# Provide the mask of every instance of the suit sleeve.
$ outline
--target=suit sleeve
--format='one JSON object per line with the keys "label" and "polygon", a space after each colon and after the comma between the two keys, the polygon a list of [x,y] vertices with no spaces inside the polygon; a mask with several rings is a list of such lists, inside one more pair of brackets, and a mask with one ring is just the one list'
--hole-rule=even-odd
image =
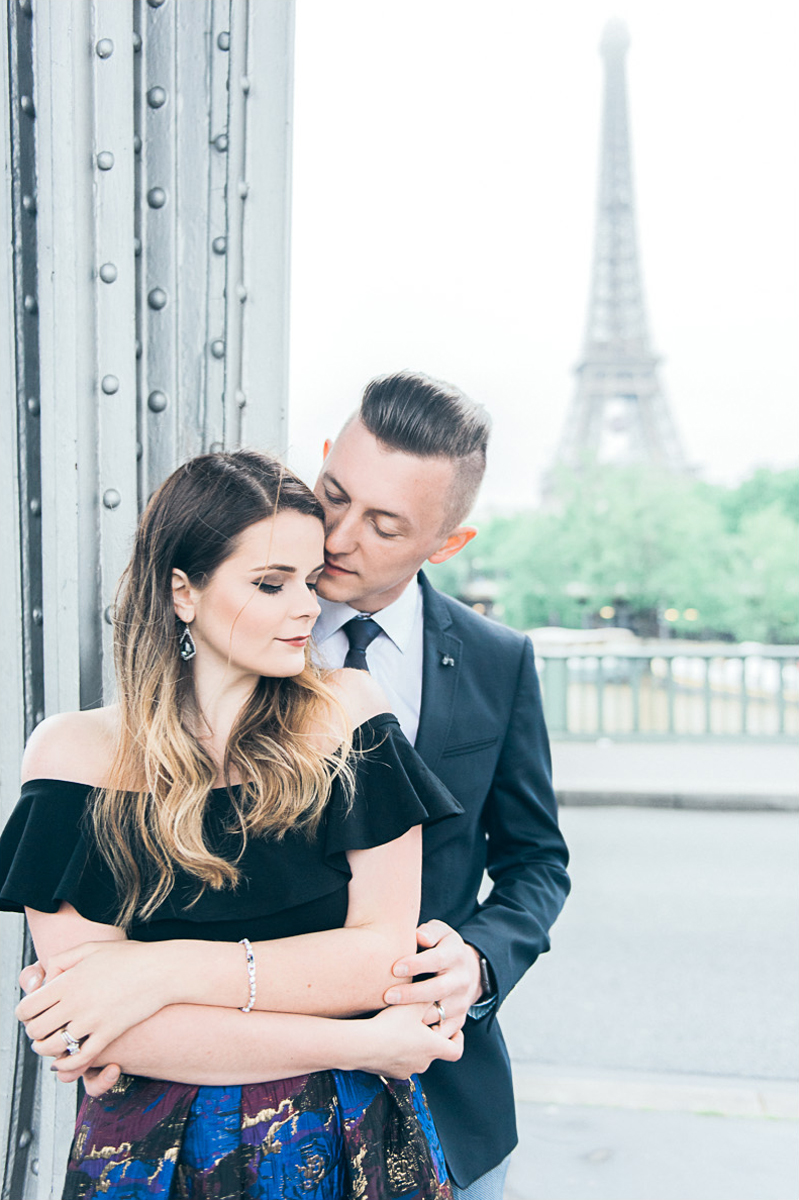
{"label": "suit sleeve", "polygon": [[487,869],[494,887],[475,913],[459,930],[462,937],[488,959],[497,987],[497,1008],[537,957],[550,948],[549,931],[564,904],[570,885],[567,873],[568,852],[558,826],[556,802],[551,782],[551,760],[532,645],[526,638],[522,654],[510,720],[484,811],[484,822],[487,835]]}

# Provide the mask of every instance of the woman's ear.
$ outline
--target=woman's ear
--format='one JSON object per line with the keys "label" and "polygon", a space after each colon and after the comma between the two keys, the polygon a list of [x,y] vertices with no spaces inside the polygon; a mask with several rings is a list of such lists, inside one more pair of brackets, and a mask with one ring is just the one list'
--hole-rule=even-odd
{"label": "woman's ear", "polygon": [[188,624],[195,618],[195,607],[190,582],[185,572],[176,568],[172,572],[172,594],[175,613],[178,618]]}

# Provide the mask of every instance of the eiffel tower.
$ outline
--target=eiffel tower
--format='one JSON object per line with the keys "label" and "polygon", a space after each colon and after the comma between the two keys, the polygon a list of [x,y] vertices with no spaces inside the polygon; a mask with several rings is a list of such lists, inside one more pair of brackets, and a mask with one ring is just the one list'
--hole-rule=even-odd
{"label": "eiffel tower", "polygon": [[651,349],[638,260],[625,79],[625,57],[631,40],[625,24],[616,18],[605,25],[600,47],[605,67],[605,81],[601,158],[594,257],[586,331],[581,361],[576,365],[577,385],[556,456],[555,466],[576,470],[594,463],[619,465],[648,464],[678,473],[687,469],[679,438],[658,379],[658,358]]}

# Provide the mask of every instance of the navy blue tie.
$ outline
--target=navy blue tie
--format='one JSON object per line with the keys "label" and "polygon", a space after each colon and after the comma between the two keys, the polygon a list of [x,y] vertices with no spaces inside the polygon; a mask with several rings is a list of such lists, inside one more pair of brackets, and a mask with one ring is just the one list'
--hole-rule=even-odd
{"label": "navy blue tie", "polygon": [[381,633],[381,627],[368,616],[360,616],[351,619],[342,627],[349,641],[349,649],[344,662],[344,667],[369,671],[366,657],[366,651],[371,642]]}

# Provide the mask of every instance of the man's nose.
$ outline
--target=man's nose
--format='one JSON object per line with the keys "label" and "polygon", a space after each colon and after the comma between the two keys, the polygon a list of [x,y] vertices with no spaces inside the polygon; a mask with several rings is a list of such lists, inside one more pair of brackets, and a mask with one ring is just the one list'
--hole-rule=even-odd
{"label": "man's nose", "polygon": [[325,548],[328,553],[334,556],[351,552],[357,544],[356,523],[353,517],[349,513],[331,516],[326,527]]}

